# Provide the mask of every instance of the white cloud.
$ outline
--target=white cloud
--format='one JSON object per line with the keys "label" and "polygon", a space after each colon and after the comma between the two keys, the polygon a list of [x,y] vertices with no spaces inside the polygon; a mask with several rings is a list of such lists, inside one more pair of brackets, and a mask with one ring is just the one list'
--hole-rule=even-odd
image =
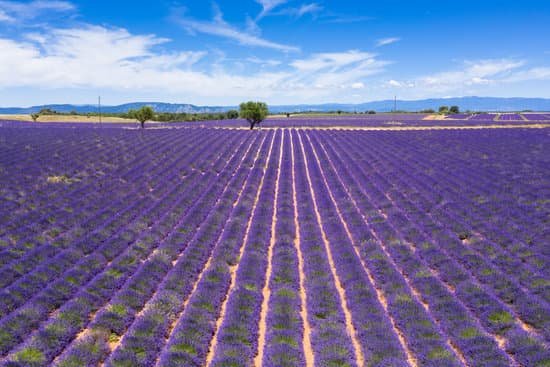
{"label": "white cloud", "polygon": [[532,68],[525,70],[520,71],[513,74],[505,78],[504,81],[509,82],[518,82],[536,80],[550,80],[550,67],[535,67],[537,68]]}
{"label": "white cloud", "polygon": [[395,80],[390,80],[386,83],[390,86],[395,87],[402,87],[403,85],[404,84]]}
{"label": "white cloud", "polygon": [[262,65],[271,66],[277,66],[281,65],[281,61],[270,59],[262,59],[255,56],[247,58],[244,60],[250,63]]}
{"label": "white cloud", "polygon": [[[167,53],[157,50],[169,40],[152,35],[134,35],[125,30],[88,25],[77,29],[55,29],[47,31],[40,35],[29,33],[21,42],[0,37],[0,89],[23,88],[46,90],[66,90],[68,96],[75,90],[99,90],[126,94],[128,99],[134,99],[136,95],[147,93],[160,96],[177,95],[178,99],[187,101],[218,100],[227,104],[248,98],[260,98],[272,101],[309,101],[324,98],[329,100],[349,98],[353,92],[364,87],[362,78],[381,72],[386,62],[377,59],[376,55],[354,50],[338,53],[322,53],[284,63],[280,60],[266,59],[255,57],[240,60],[245,67],[242,72],[225,64],[216,64],[205,60],[217,60],[216,54],[202,51],[190,51]],[[253,71],[246,63],[259,64],[263,67]]]}
{"label": "white cloud", "polygon": [[322,19],[324,23],[346,24],[351,23],[358,23],[373,20],[374,18],[370,16],[353,16],[337,14],[332,14],[328,13],[330,14],[325,14]]}
{"label": "white cloud", "polygon": [[39,43],[41,47],[29,42],[17,42],[7,39],[0,39],[0,47],[3,51],[0,55],[0,87],[33,86],[58,88],[83,86],[96,87],[104,86],[121,87],[142,83],[150,83],[153,81],[142,80],[141,75],[153,74],[162,77],[171,72],[183,70],[191,66],[204,56],[204,52],[185,52],[165,54],[155,54],[151,50],[154,46],[167,42],[168,40],[150,35],[136,36],[122,29],[108,29],[96,26],[88,26],[83,28],[54,30],[40,38],[32,34],[27,38]]}
{"label": "white cloud", "polygon": [[248,46],[268,48],[286,52],[295,51],[299,51],[298,47],[278,43],[267,40],[257,35],[259,31],[250,19],[247,26],[249,31],[242,31],[232,26],[223,20],[223,15],[216,5],[214,7],[215,13],[213,21],[200,21],[184,17],[176,19],[177,22],[192,34],[201,33],[230,39],[236,41],[242,45]]}
{"label": "white cloud", "polygon": [[11,22],[15,21],[15,19],[7,14],[4,10],[0,9],[0,21],[5,22]]}
{"label": "white cloud", "polygon": [[269,14],[273,9],[287,2],[287,0],[256,0],[256,2],[262,6],[262,10],[257,17],[256,20],[257,21]]}
{"label": "white cloud", "polygon": [[[354,90],[353,86],[358,87],[363,83],[358,81],[367,77],[378,74],[384,71],[384,67],[389,63],[382,60],[378,60],[375,54],[354,50],[336,53],[323,53],[315,54],[305,59],[295,60],[289,63],[296,71],[290,84],[290,88],[295,88],[305,94],[311,94],[317,92],[322,94],[331,93],[333,99],[338,95],[342,93],[341,90]],[[313,88],[307,92],[306,88]]]}
{"label": "white cloud", "polygon": [[376,47],[379,47],[392,44],[397,42],[401,40],[401,38],[395,37],[391,37],[387,38],[379,39],[376,41]]}
{"label": "white cloud", "polygon": [[442,72],[418,78],[417,85],[439,91],[444,91],[456,89],[463,86],[482,85],[490,84],[502,79],[524,65],[525,61],[520,60],[498,59],[491,59],[489,60],[481,60],[474,62],[469,61],[465,62],[463,70],[458,70]]}
{"label": "white cloud", "polygon": [[323,7],[316,3],[312,3],[308,4],[304,4],[300,6],[297,10],[297,16],[300,17],[306,14],[314,14],[322,10],[324,8]]}
{"label": "white cloud", "polygon": [[58,1],[37,0],[26,3],[11,1],[0,1],[0,20],[11,22],[23,21],[33,19],[44,13],[62,13],[72,11],[76,9],[72,3],[65,1]]}
{"label": "white cloud", "polygon": [[273,15],[284,16],[289,16],[297,18],[300,18],[308,14],[310,14],[314,16],[320,12],[324,9],[322,6],[317,3],[309,3],[307,4],[303,4],[299,7],[288,7],[272,13]]}
{"label": "white cloud", "polygon": [[301,71],[315,71],[323,69],[336,69],[356,63],[374,59],[375,55],[370,53],[354,50],[337,53],[321,53],[312,55],[312,57],[306,59],[296,60],[291,63],[292,66]]}
{"label": "white cloud", "polygon": [[382,87],[400,88],[402,92],[412,98],[431,97],[441,95],[457,95],[496,94],[505,87],[522,82],[550,80],[550,67],[532,67],[528,68],[526,60],[502,59],[486,59],[488,60],[465,61],[460,68],[417,77],[410,80],[390,80],[382,84]]}

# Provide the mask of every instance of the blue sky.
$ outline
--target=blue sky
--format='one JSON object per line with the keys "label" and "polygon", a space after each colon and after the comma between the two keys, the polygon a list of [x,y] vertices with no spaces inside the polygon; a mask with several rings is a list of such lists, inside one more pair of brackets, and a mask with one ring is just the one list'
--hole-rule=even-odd
{"label": "blue sky", "polygon": [[82,1],[48,0],[18,1],[0,0],[0,106],[25,106],[46,103],[94,103],[99,94],[106,105],[134,101],[159,101],[208,105],[231,105],[250,99],[259,99],[274,104],[341,102],[354,103],[391,98],[414,99],[471,95],[513,97],[550,97],[550,2],[546,0],[500,1],[434,1],[262,0],[236,1],[116,1],[88,0]]}

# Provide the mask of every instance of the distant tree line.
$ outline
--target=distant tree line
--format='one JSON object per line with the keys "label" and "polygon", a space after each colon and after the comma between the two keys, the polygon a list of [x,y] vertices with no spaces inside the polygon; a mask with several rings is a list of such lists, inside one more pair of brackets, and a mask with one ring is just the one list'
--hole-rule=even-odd
{"label": "distant tree line", "polygon": [[439,111],[440,114],[456,114],[460,113],[459,107],[457,106],[440,106],[438,111]]}
{"label": "distant tree line", "polygon": [[214,113],[175,113],[163,112],[155,113],[154,118],[155,121],[165,122],[186,121],[190,122],[193,121],[218,120],[233,119],[237,119],[239,116],[239,112],[235,110],[230,110],[226,112]]}
{"label": "distant tree line", "polygon": [[[219,120],[232,119],[236,119],[240,116],[238,110],[230,110],[226,112],[214,113],[183,113],[153,112],[153,117],[147,120],[152,120],[162,122],[168,122],[185,121],[189,122],[194,121]],[[85,116],[90,117],[99,115],[96,113],[79,113],[75,111],[65,112],[61,112],[50,109],[43,109],[38,112],[31,114],[31,118],[35,121],[42,115],[76,116]],[[124,113],[103,113],[100,115],[107,117],[115,117],[131,119],[137,119],[135,113],[140,110],[130,110]]]}

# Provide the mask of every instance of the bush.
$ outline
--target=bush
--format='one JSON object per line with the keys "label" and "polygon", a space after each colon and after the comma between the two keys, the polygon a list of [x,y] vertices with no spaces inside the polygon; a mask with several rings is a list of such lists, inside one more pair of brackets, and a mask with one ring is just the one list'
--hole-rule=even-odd
{"label": "bush", "polygon": [[239,116],[239,112],[236,110],[228,110],[226,114],[227,119],[237,119]]}

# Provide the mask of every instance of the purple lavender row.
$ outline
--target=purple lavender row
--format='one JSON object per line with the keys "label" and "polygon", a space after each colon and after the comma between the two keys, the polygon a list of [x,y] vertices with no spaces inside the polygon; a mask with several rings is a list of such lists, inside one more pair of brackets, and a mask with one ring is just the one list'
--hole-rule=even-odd
{"label": "purple lavender row", "polygon": [[[63,307],[70,309],[84,305],[79,311],[86,315],[96,309],[114,292],[122,286],[127,276],[133,273],[139,264],[139,262],[125,260],[139,258],[139,255],[147,255],[156,245],[154,238],[150,242],[146,243],[148,247],[143,248],[144,241],[136,246],[131,246],[130,249],[125,251],[126,256],[110,265],[100,276],[96,276],[90,286],[87,286],[87,290],[81,291],[79,295]],[[46,360],[56,355],[49,349],[44,349],[44,339],[40,334],[35,337],[31,338],[29,342],[13,355],[13,359],[17,360],[21,358],[21,354],[29,350],[40,351]],[[74,335],[80,325],[71,325],[71,327],[66,331],[67,335]],[[51,325],[57,325],[63,322],[59,317],[50,321],[46,326]],[[85,302],[90,293],[95,297]],[[82,319],[87,319],[84,315]],[[61,344],[56,347],[61,347]]]}
{"label": "purple lavender row", "polygon": [[[96,338],[86,338],[71,345],[65,355],[61,357],[61,364],[74,362],[84,364],[79,351],[90,348],[89,342],[107,344],[109,340],[114,341],[119,339],[126,329],[133,321],[135,316],[156,289],[156,287],[171,267],[171,259],[175,258],[180,250],[181,244],[186,242],[191,237],[192,231],[181,231],[183,226],[193,222],[187,217],[193,216],[198,226],[200,222],[200,215],[193,211],[186,213],[187,209],[192,203],[186,195],[182,195],[174,204],[175,208],[167,208],[166,212],[177,221],[161,241],[155,251],[156,255],[145,260],[133,276],[129,278],[108,304],[98,311],[89,329]],[[87,364],[93,364],[92,361],[99,362],[105,358],[108,348],[100,348],[98,352],[90,354],[85,360]],[[167,265],[160,266],[157,258],[168,259],[163,261]],[[193,188],[198,193],[203,191],[199,185]],[[232,146],[230,138],[228,146]],[[224,155],[223,150],[219,158]],[[181,205],[187,202],[190,205]],[[197,204],[201,199],[196,199]]]}
{"label": "purple lavender row", "polygon": [[[208,213],[210,211],[210,207],[207,206],[205,209],[207,209]],[[172,282],[173,282],[177,279],[173,278]],[[183,269],[177,269],[176,270],[180,271]],[[217,195],[213,195],[214,199],[216,196]],[[204,231],[207,235],[208,233],[203,230],[203,233]],[[171,276],[174,277],[174,275]],[[175,274],[177,274],[176,272]],[[196,254],[195,255],[196,257]]]}
{"label": "purple lavender row", "polygon": [[[444,332],[452,338],[451,342],[463,352],[467,361],[487,364],[502,365],[508,363],[505,355],[500,351],[495,342],[486,336],[481,326],[473,322],[466,308],[452,297],[442,285],[439,279],[435,278],[427,265],[405,246],[398,242],[388,240],[386,247],[392,257],[401,268],[400,272],[405,274],[414,275],[408,277],[411,283],[423,297],[423,301],[428,304],[430,312],[440,324]],[[342,181],[330,186],[336,191],[340,191],[341,196],[350,195],[363,213],[375,212],[376,209],[369,200],[369,196],[361,189],[358,183],[370,179],[366,176],[362,175],[356,179],[352,173],[361,172],[362,168],[353,162],[337,155],[328,143],[324,135],[311,134],[315,141],[321,141],[322,151],[329,153],[327,159],[338,168],[338,172],[327,170],[327,174],[337,174],[336,179]],[[407,223],[401,223],[393,228],[407,228]],[[355,232],[361,231],[361,225],[357,225]],[[368,226],[369,231],[377,233],[372,227]],[[398,236],[395,229],[391,230]],[[338,152],[344,152],[340,148]],[[354,220],[349,223],[356,223]]]}
{"label": "purple lavender row", "polygon": [[[18,277],[19,275],[26,274],[36,266],[36,257],[37,253],[33,251],[25,256],[22,262],[12,262],[10,268],[4,268],[2,271],[4,281],[2,284],[4,288],[10,280],[12,281]],[[99,215],[107,217],[109,222],[113,223],[113,221],[120,213],[120,208],[117,208],[115,201],[112,206],[106,205],[104,206],[112,209],[97,213],[96,208],[96,218],[100,219]],[[94,232],[97,233],[105,228],[105,225],[103,225],[98,221],[94,224],[93,219],[89,222],[81,225],[85,227],[94,228]],[[66,240],[61,243],[54,243],[56,247],[65,247],[69,245],[73,246],[75,240],[68,235],[63,234]],[[92,200],[97,203],[109,198],[104,195]],[[135,192],[129,191],[130,197],[142,196],[141,192]],[[128,200],[122,200],[126,198],[124,196],[118,203],[127,205]],[[134,201],[129,201],[134,205]],[[133,179],[139,181],[139,179],[135,178]],[[131,206],[126,207],[130,208]]]}
{"label": "purple lavender row", "polygon": [[[493,267],[487,264],[483,258],[475,253],[468,253],[464,260],[469,268],[482,282],[491,286],[494,290],[497,296],[507,303],[519,313],[525,320],[539,328],[543,331],[549,329],[543,325],[549,322],[550,318],[550,311],[547,303],[535,295],[530,294],[525,290],[519,287],[513,282],[515,276],[505,276]],[[460,220],[456,219],[451,212],[445,211],[438,214],[440,218],[447,218],[446,223],[460,223]],[[455,238],[449,241],[458,246],[463,245]],[[531,281],[537,280],[537,274],[532,270]],[[506,273],[515,270],[512,266],[505,270]],[[494,250],[497,254],[503,250],[495,247]],[[503,266],[503,262],[499,261],[496,265]],[[524,269],[522,276],[526,276]],[[461,249],[457,247],[457,250]]]}
{"label": "purple lavender row", "polygon": [[300,283],[298,255],[293,243],[296,231],[294,220],[292,180],[292,161],[289,131],[284,131],[283,157],[280,166],[280,171],[277,211],[277,221],[275,229],[275,244],[273,250],[272,275],[269,283],[271,294],[268,305],[269,310],[266,320],[267,329],[264,355],[262,365],[267,367],[284,366],[305,366],[304,346],[302,344],[304,327],[301,316]]}
{"label": "purple lavender row", "polygon": [[[492,154],[508,154],[509,165],[505,166],[500,165],[495,167],[491,164],[492,160],[484,159],[480,160],[479,167],[471,167],[467,170],[457,169],[454,176],[461,184],[456,185],[462,194],[462,202],[456,197],[455,202],[460,203],[464,202],[472,205],[462,205],[466,208],[457,207],[457,212],[465,216],[475,215],[470,220],[477,225],[485,225],[484,233],[501,242],[511,251],[515,251],[515,255],[534,265],[538,263],[531,257],[526,257],[525,253],[529,253],[529,245],[537,245],[525,234],[530,244],[518,241],[517,236],[530,225],[541,225],[544,217],[542,211],[537,219],[536,213],[531,213],[527,216],[524,210],[517,210],[509,204],[515,202],[521,196],[525,183],[511,186],[510,181],[502,183],[497,177],[512,177],[516,180],[521,177],[536,175],[543,179],[538,172],[544,172],[544,165],[536,164],[541,162],[531,160],[529,171],[524,174],[519,174],[517,164],[512,160],[519,160],[523,162],[530,157],[520,157],[530,151],[524,146],[518,146],[513,157],[505,152],[510,151],[510,141],[506,140],[506,146],[500,142],[496,143],[488,142],[492,144],[491,151],[498,145],[499,151]],[[499,223],[493,224],[491,229],[483,219],[491,215],[499,219]],[[503,208],[495,199],[491,200],[489,198],[494,197],[495,190],[499,190],[499,196],[504,196],[500,202],[508,204]],[[483,134],[478,134],[479,141],[472,142],[483,149]],[[499,189],[503,183],[507,186],[506,193]],[[512,228],[516,230],[513,237],[507,233]],[[450,152],[455,157],[460,157],[460,152]],[[531,147],[536,148],[535,141],[530,140]],[[527,191],[531,196],[535,197],[534,191]],[[503,168],[509,170],[509,175],[505,172]],[[441,167],[442,172],[446,171],[445,167]],[[468,185],[463,185],[464,181],[468,181]],[[492,152],[487,152],[485,158]],[[520,171],[526,171],[521,166]],[[514,218],[513,223],[508,218]],[[519,225],[514,224],[519,221]]]}
{"label": "purple lavender row", "polygon": [[112,253],[112,260],[117,253],[121,253],[119,261],[115,262],[99,276],[95,276],[93,283],[96,288],[105,282],[120,281],[122,276],[126,274],[128,269],[136,266],[134,261],[127,261],[133,258],[144,256],[154,244],[154,238],[134,244],[134,246],[127,247],[130,233],[121,233],[122,237],[112,239],[91,255],[92,264],[86,257],[76,266],[77,272],[70,270],[64,274],[62,280],[56,282],[22,308],[3,323],[4,327],[8,330],[12,330],[12,337],[2,340],[3,351],[24,335],[30,329],[34,328],[39,317],[46,316],[50,311],[60,306],[65,300],[70,298],[71,293],[77,290],[76,285],[85,283],[110,260],[104,257]]}
{"label": "purple lavender row", "polygon": [[[441,154],[451,158],[432,162],[437,164],[443,169],[438,177],[453,178],[457,176],[469,181],[468,186],[462,186],[462,190],[470,191],[471,187],[486,197],[469,197],[464,198],[477,207],[473,209],[482,209],[489,206],[489,210],[495,210],[500,196],[509,204],[521,204],[517,199],[533,200],[537,197],[544,175],[546,163],[541,157],[545,141],[545,135],[533,130],[511,130],[507,131],[480,131],[473,137],[465,132],[449,132],[444,135],[438,134],[439,138],[434,141],[434,145],[442,147]],[[450,147],[445,143],[450,140],[468,138],[470,144],[466,153],[460,150],[460,146],[455,145]],[[529,222],[537,218],[532,210],[529,214]],[[515,216],[526,216],[522,211],[516,211]],[[510,220],[508,214],[496,218]],[[454,168],[453,177],[445,174]],[[454,162],[453,167],[440,164]],[[507,165],[501,164],[505,158]],[[536,160],[532,159],[533,155],[538,156]],[[475,164],[470,163],[475,157]],[[475,174],[469,176],[470,171]],[[463,169],[466,164],[468,169]],[[529,164],[525,163],[529,158]],[[474,196],[477,192],[471,192]],[[524,205],[522,209],[528,208]],[[434,177],[438,172],[434,172]],[[506,190],[501,189],[506,186]]]}
{"label": "purple lavender row", "polygon": [[[19,129],[2,129],[7,139],[1,142],[3,150],[2,161],[7,169],[19,171],[20,174],[5,175],[5,185],[1,190],[5,192],[10,186],[11,181],[14,189],[10,195],[5,195],[6,200],[13,200],[17,205],[16,209],[6,213],[12,214],[9,220],[13,219],[13,214],[28,213],[24,205],[35,205],[37,197],[25,195],[21,188],[32,185],[35,191],[47,186],[49,195],[54,197],[66,191],[60,187],[46,183],[46,171],[52,171],[53,166],[47,163],[54,161],[63,164],[69,162],[68,167],[79,171],[86,168],[82,163],[74,160],[77,151],[82,151],[83,146],[88,152],[93,149],[92,145],[80,138],[79,144],[72,145],[67,143],[66,138],[71,140],[72,136],[45,133],[39,134],[32,130],[23,131]],[[9,228],[11,223],[6,219],[2,234]],[[55,143],[43,145],[44,139],[55,140]],[[60,151],[66,153],[66,159],[62,162]],[[43,181],[37,182],[34,178],[43,176]],[[4,207],[0,210],[8,209]]]}
{"label": "purple lavender row", "polygon": [[[321,169],[317,164],[312,146],[305,143],[309,140],[303,136],[314,188],[319,194],[319,204],[326,234],[330,242],[337,245],[333,245],[334,258],[341,278],[345,280],[344,284],[350,304],[360,306],[351,308],[355,328],[361,330],[370,330],[361,335],[366,359],[375,363],[380,363],[385,359],[394,361],[406,359],[397,337],[391,326],[377,297],[373,286],[377,286],[384,294],[389,314],[393,319],[419,363],[428,366],[458,366],[459,362],[445,343],[445,333],[441,331],[433,319],[414,298],[411,290],[400,274],[375,244],[369,228],[359,225],[352,226],[350,230],[354,240],[358,243],[369,243],[362,248],[370,255],[377,254],[375,258],[364,256],[363,261],[370,270],[375,284],[366,289],[365,285],[371,283],[353,248],[354,244],[347,235],[337,213],[337,209],[331,199],[323,179]],[[340,204],[344,208],[342,215],[346,223],[361,223],[361,218],[351,205]],[[346,203],[346,193],[341,190],[333,190],[339,188],[336,177],[330,176],[328,183],[330,189],[335,191],[335,200],[340,203]],[[373,323],[379,324],[377,331],[369,329]]]}
{"label": "purple lavender row", "polygon": [[[223,182],[217,182],[218,186],[225,187],[221,196],[213,195],[218,201],[216,206],[208,209],[207,218],[204,224],[187,245],[176,261],[175,265],[157,288],[156,294],[146,305],[143,313],[130,327],[124,336],[120,345],[113,352],[105,362],[106,366],[114,366],[121,363],[128,363],[135,366],[148,366],[154,364],[162,347],[166,343],[165,338],[182,306],[181,300],[186,298],[192,290],[195,278],[200,274],[212,252],[226,222],[233,208],[233,204],[238,196],[239,188],[243,187],[250,174],[255,162],[254,153],[249,153],[239,165],[233,177]],[[255,140],[252,152],[265,148],[265,134],[261,142]]]}
{"label": "purple lavender row", "polygon": [[[223,293],[222,297],[226,299],[226,311],[215,337],[217,342],[211,366],[224,366],[229,364],[246,365],[252,365],[258,348],[258,326],[263,297],[262,292],[265,281],[265,270],[267,266],[267,255],[270,242],[272,217],[274,208],[275,183],[280,162],[278,162],[281,145],[281,134],[277,133],[264,177],[264,181],[254,211],[248,237],[243,245],[243,253],[236,270],[234,288]],[[235,248],[232,256],[238,256],[240,250]]]}
{"label": "purple lavender row", "polygon": [[[33,282],[32,279],[36,277],[35,272],[44,274],[43,267],[38,267],[14,284],[15,285],[4,289],[5,295],[0,304],[0,310],[5,311],[1,313],[4,315],[8,312],[12,311],[16,307],[31,294],[48,283],[49,279],[53,279],[57,272],[48,272],[50,276],[46,277],[43,276],[39,278],[40,281]],[[46,266],[45,270],[49,270],[52,266],[52,264],[56,264],[62,257],[64,252],[61,252],[53,259],[44,266]],[[157,203],[156,206],[159,210],[164,211],[161,203]],[[173,196],[175,193],[175,189],[171,189]],[[72,244],[76,247],[80,247],[79,244]],[[61,271],[63,268],[56,267]],[[90,253],[85,250],[84,249],[85,253]],[[23,289],[20,287],[26,287]]]}
{"label": "purple lavender row", "polygon": [[[81,147],[88,147],[92,148],[89,140],[92,140],[85,133],[83,138],[77,136],[73,139],[72,134],[67,137],[64,131],[54,133],[51,137],[45,136],[53,140],[58,140],[60,136],[63,138],[63,147],[66,154],[71,154],[71,152],[66,152],[66,146],[73,146],[75,150]],[[77,189],[69,191],[59,188],[58,190],[65,194],[59,199],[67,199],[72,201],[79,200],[83,197],[85,197],[84,193],[95,194],[97,190],[97,185],[94,191],[90,189],[94,186],[90,186],[96,182],[93,182],[82,187],[82,184],[76,185]],[[51,189],[51,184],[46,183],[46,178],[44,177],[41,181],[42,185],[38,186],[38,183],[34,182],[34,195],[32,196],[39,198],[46,195],[51,199],[51,193],[56,191]],[[118,165],[120,166],[123,162],[125,155],[120,153],[120,148],[119,144],[116,144],[119,152],[119,154],[114,154],[114,152],[107,151],[103,153],[104,160],[113,163],[119,161]],[[36,167],[50,167],[49,161],[53,158],[60,159],[60,155],[58,154],[59,158],[56,158],[56,154],[51,154],[55,157],[51,157],[48,155],[44,155],[41,159],[46,160],[41,164]],[[56,203],[49,200],[50,206],[39,205],[40,210],[47,214],[51,215],[51,208],[53,208]],[[33,211],[31,214],[32,219],[29,220],[33,225],[41,222],[37,212]],[[64,168],[68,171],[71,171],[78,172],[74,167],[73,161]],[[44,138],[44,133],[37,135],[37,139],[42,139],[35,144],[39,147]],[[83,153],[85,156],[87,151],[82,151],[82,149],[76,154],[71,155],[82,157]],[[95,156],[90,153],[90,157],[96,160],[101,157],[97,157],[97,149],[95,149]],[[22,223],[21,219],[16,219],[17,227],[20,228]],[[131,168],[138,162],[136,158],[130,165]],[[56,167],[64,164],[58,162],[53,166]],[[77,139],[88,139],[88,142],[84,141],[80,141]],[[41,189],[44,189],[44,195],[40,194]],[[43,174],[42,173],[34,175],[34,176],[38,175],[43,176]],[[148,142],[149,146],[153,144],[152,142]],[[113,140],[109,135],[109,141]],[[138,152],[135,156],[141,156]],[[57,174],[61,172],[52,172]],[[86,179],[86,177],[81,178]]]}
{"label": "purple lavender row", "polygon": [[[544,357],[540,343],[521,330],[515,324],[510,312],[491,292],[485,293],[478,287],[477,283],[467,280],[470,276],[460,264],[448,259],[450,253],[460,253],[461,249],[446,250],[433,246],[428,237],[418,237],[418,232],[410,232],[407,240],[413,243],[420,243],[427,244],[417,247],[417,252],[440,274],[445,282],[451,284],[456,291],[456,295],[478,317],[483,327],[493,333],[514,336],[508,340],[507,349],[508,353],[515,353],[517,358],[524,361],[539,360]],[[453,243],[454,238],[450,236],[443,238],[439,234],[438,243],[443,244]],[[382,233],[390,233],[384,227],[383,223],[377,223],[381,228]],[[393,241],[391,235],[382,236],[389,242]],[[340,148],[340,152],[348,152],[350,147]],[[369,188],[369,193],[376,192],[377,188]],[[524,348],[527,342],[531,345],[529,350]],[[512,352],[519,349],[524,351],[522,353]],[[369,182],[364,177],[361,182]]]}
{"label": "purple lavender row", "polygon": [[[20,337],[26,333],[29,328],[32,329],[37,321],[37,317],[43,317],[40,315],[46,315],[49,311],[58,307],[62,304],[64,300],[68,299],[73,292],[77,290],[76,285],[89,279],[99,268],[95,263],[106,264],[108,260],[103,255],[99,256],[93,253],[89,259],[87,257],[80,261],[73,270],[66,271],[61,280],[54,283],[36,296],[25,306],[7,319],[2,321],[4,330],[12,330],[11,337],[2,339],[2,351],[4,352]],[[121,249],[125,244],[119,240],[116,242]],[[116,247],[112,241],[109,245],[109,249]],[[87,266],[90,272],[85,272]]]}
{"label": "purple lavender row", "polygon": [[500,114],[498,118],[498,121],[524,121],[521,114],[515,114],[511,113],[513,114]]}
{"label": "purple lavender row", "polygon": [[[453,230],[457,231],[458,235],[456,236],[460,235],[460,233],[464,231],[464,228],[461,229],[460,227],[455,227],[456,225],[460,225],[461,221],[460,218],[457,218],[446,222],[449,223],[453,223]],[[515,263],[508,265],[509,266],[513,266],[522,268],[526,268],[529,269],[529,266],[527,265],[515,262]],[[502,261],[503,260],[508,258],[504,257],[497,258],[497,260],[500,259],[498,264],[497,262],[496,264],[498,266],[502,266],[507,264]],[[436,212],[438,216],[445,215],[447,215],[448,210],[441,211],[436,209]],[[530,270],[531,277],[537,277],[537,275],[534,269]],[[526,283],[527,279],[526,279],[521,282],[529,288],[529,282]],[[412,175],[412,171],[410,172],[403,172],[402,174],[408,175]],[[400,195],[399,190],[395,189],[397,190],[394,190],[395,195]],[[405,168],[401,167],[397,168],[402,171]],[[399,179],[399,174],[397,174],[395,179]],[[500,250],[497,249],[496,251],[500,252],[504,251],[502,249]],[[506,269],[503,269],[506,271],[513,268],[508,267],[510,268]],[[521,276],[525,276],[525,270]],[[537,293],[536,289],[532,292]],[[536,280],[536,278],[533,278],[532,281]],[[487,242],[485,244],[489,245]],[[439,180],[440,182],[443,180]],[[425,186],[429,186],[431,185],[427,185]],[[471,243],[475,244],[475,242]],[[493,258],[496,256],[492,256]],[[446,195],[448,195],[447,192]]]}
{"label": "purple lavender row", "polygon": [[[35,256],[42,260],[46,260],[48,257],[40,256],[43,250],[51,250],[47,252],[50,256],[51,254],[55,255],[59,252],[52,246],[48,245],[38,249],[30,254],[28,254],[33,256],[23,258],[21,262],[15,262],[11,265],[17,270],[17,273],[4,272],[4,276],[9,279],[13,281],[15,276],[20,273],[26,274],[29,276],[29,272],[35,268],[38,265],[39,261],[34,258]],[[110,218],[111,223],[116,223],[116,219],[120,214],[119,212],[114,218]],[[105,226],[101,226],[95,231],[103,230]],[[25,278],[21,278],[19,284],[24,283]],[[3,288],[8,284],[7,280],[3,284]],[[96,243],[102,240],[100,239],[95,239]],[[69,245],[75,246],[74,241]]]}
{"label": "purple lavender row", "polygon": [[544,114],[528,113],[524,113],[526,114],[522,114],[527,120],[532,121],[543,121],[547,122],[550,121],[550,113]]}
{"label": "purple lavender row", "polygon": [[[150,299],[153,292],[161,281],[162,277],[154,281],[149,281],[148,286],[148,292],[141,292],[137,296],[133,290],[139,283],[139,279],[132,279],[113,300],[108,309],[101,311],[92,325],[92,329],[104,329],[110,332],[113,338],[117,338],[124,334],[125,329],[133,322],[138,310],[141,310],[146,301]],[[185,243],[189,241],[191,232],[188,232],[188,238],[184,239],[178,239],[178,241],[168,241],[176,248],[166,248],[162,245],[162,252],[169,255],[170,260],[177,258],[177,254],[183,250],[179,244],[183,242]],[[114,304],[120,310],[124,310],[123,312],[115,313],[111,312]],[[184,218],[181,222],[188,226],[191,221],[191,218]],[[227,179],[220,175],[219,179],[223,181],[227,181]],[[143,269],[143,276],[146,277],[147,270]],[[83,347],[80,343],[76,349]]]}
{"label": "purple lavender row", "polygon": [[[227,296],[231,281],[231,265],[241,267],[246,255],[240,260],[239,255],[240,249],[248,224],[248,220],[252,221],[252,232],[257,221],[257,217],[262,210],[258,207],[253,207],[256,195],[265,192],[269,180],[268,176],[272,170],[274,153],[270,157],[266,157],[267,173],[260,168],[254,168],[250,180],[250,184],[245,188],[229,222],[229,227],[225,228],[219,246],[214,250],[211,261],[204,277],[199,282],[195,291],[191,296],[188,304],[181,317],[176,324],[170,338],[161,355],[158,365],[163,366],[190,365],[204,365],[211,340],[216,331],[216,321],[220,316],[223,301]],[[270,150],[275,150],[279,139],[274,137],[272,141],[274,148],[270,147]]]}
{"label": "purple lavender row", "polygon": [[321,230],[318,226],[313,208],[314,207],[307,180],[305,163],[296,133],[292,131],[290,140],[293,147],[293,154],[295,167],[294,171],[298,206],[298,219],[300,226],[301,250],[307,257],[304,262],[305,282],[305,289],[308,298],[307,311],[311,329],[311,340],[316,362],[320,366],[329,365],[356,366],[352,345],[352,341],[346,330],[345,319],[327,257],[323,244]]}
{"label": "purple lavender row", "polygon": [[[459,241],[455,238],[451,241],[454,243],[456,242],[458,246]],[[451,218],[446,221],[451,222],[452,222],[452,218]],[[414,182],[414,180],[409,180],[409,182]],[[439,215],[443,215],[445,213],[439,213]],[[399,178],[399,175],[396,175],[396,181],[398,176]],[[394,195],[397,195],[395,192]],[[473,269],[474,271],[477,269]],[[453,237],[452,234],[451,237]],[[473,266],[472,268],[474,268]],[[488,275],[487,273],[486,275]]]}
{"label": "purple lavender row", "polygon": [[[532,254],[527,258],[520,256],[517,257],[510,253],[507,248],[503,248],[499,246],[502,242],[496,243],[487,239],[478,239],[478,235],[473,235],[467,241],[467,246],[480,254],[490,260],[491,265],[487,266],[475,258],[470,256],[470,261],[477,264],[472,266],[479,269],[484,273],[480,274],[485,277],[490,277],[489,282],[495,285],[497,293],[501,292],[504,300],[509,299],[510,295],[502,292],[512,292],[516,294],[515,298],[521,303],[526,298],[522,295],[526,292],[544,297],[544,293],[548,294],[549,288],[544,286],[545,272],[541,270],[540,272],[533,268],[537,261],[546,262],[545,257],[542,253],[538,253],[538,257],[533,256],[536,252],[532,245],[530,249],[522,249],[521,244],[515,244],[512,251],[522,254]],[[451,214],[446,210],[442,212],[438,210],[437,215],[441,218],[450,217],[454,212]],[[499,270],[507,274],[519,274],[519,277],[515,275],[503,278]],[[509,280],[514,280],[519,281],[520,286]],[[483,230],[483,229],[477,229],[487,235],[487,230]],[[454,220],[459,223],[462,219],[458,218]]]}

